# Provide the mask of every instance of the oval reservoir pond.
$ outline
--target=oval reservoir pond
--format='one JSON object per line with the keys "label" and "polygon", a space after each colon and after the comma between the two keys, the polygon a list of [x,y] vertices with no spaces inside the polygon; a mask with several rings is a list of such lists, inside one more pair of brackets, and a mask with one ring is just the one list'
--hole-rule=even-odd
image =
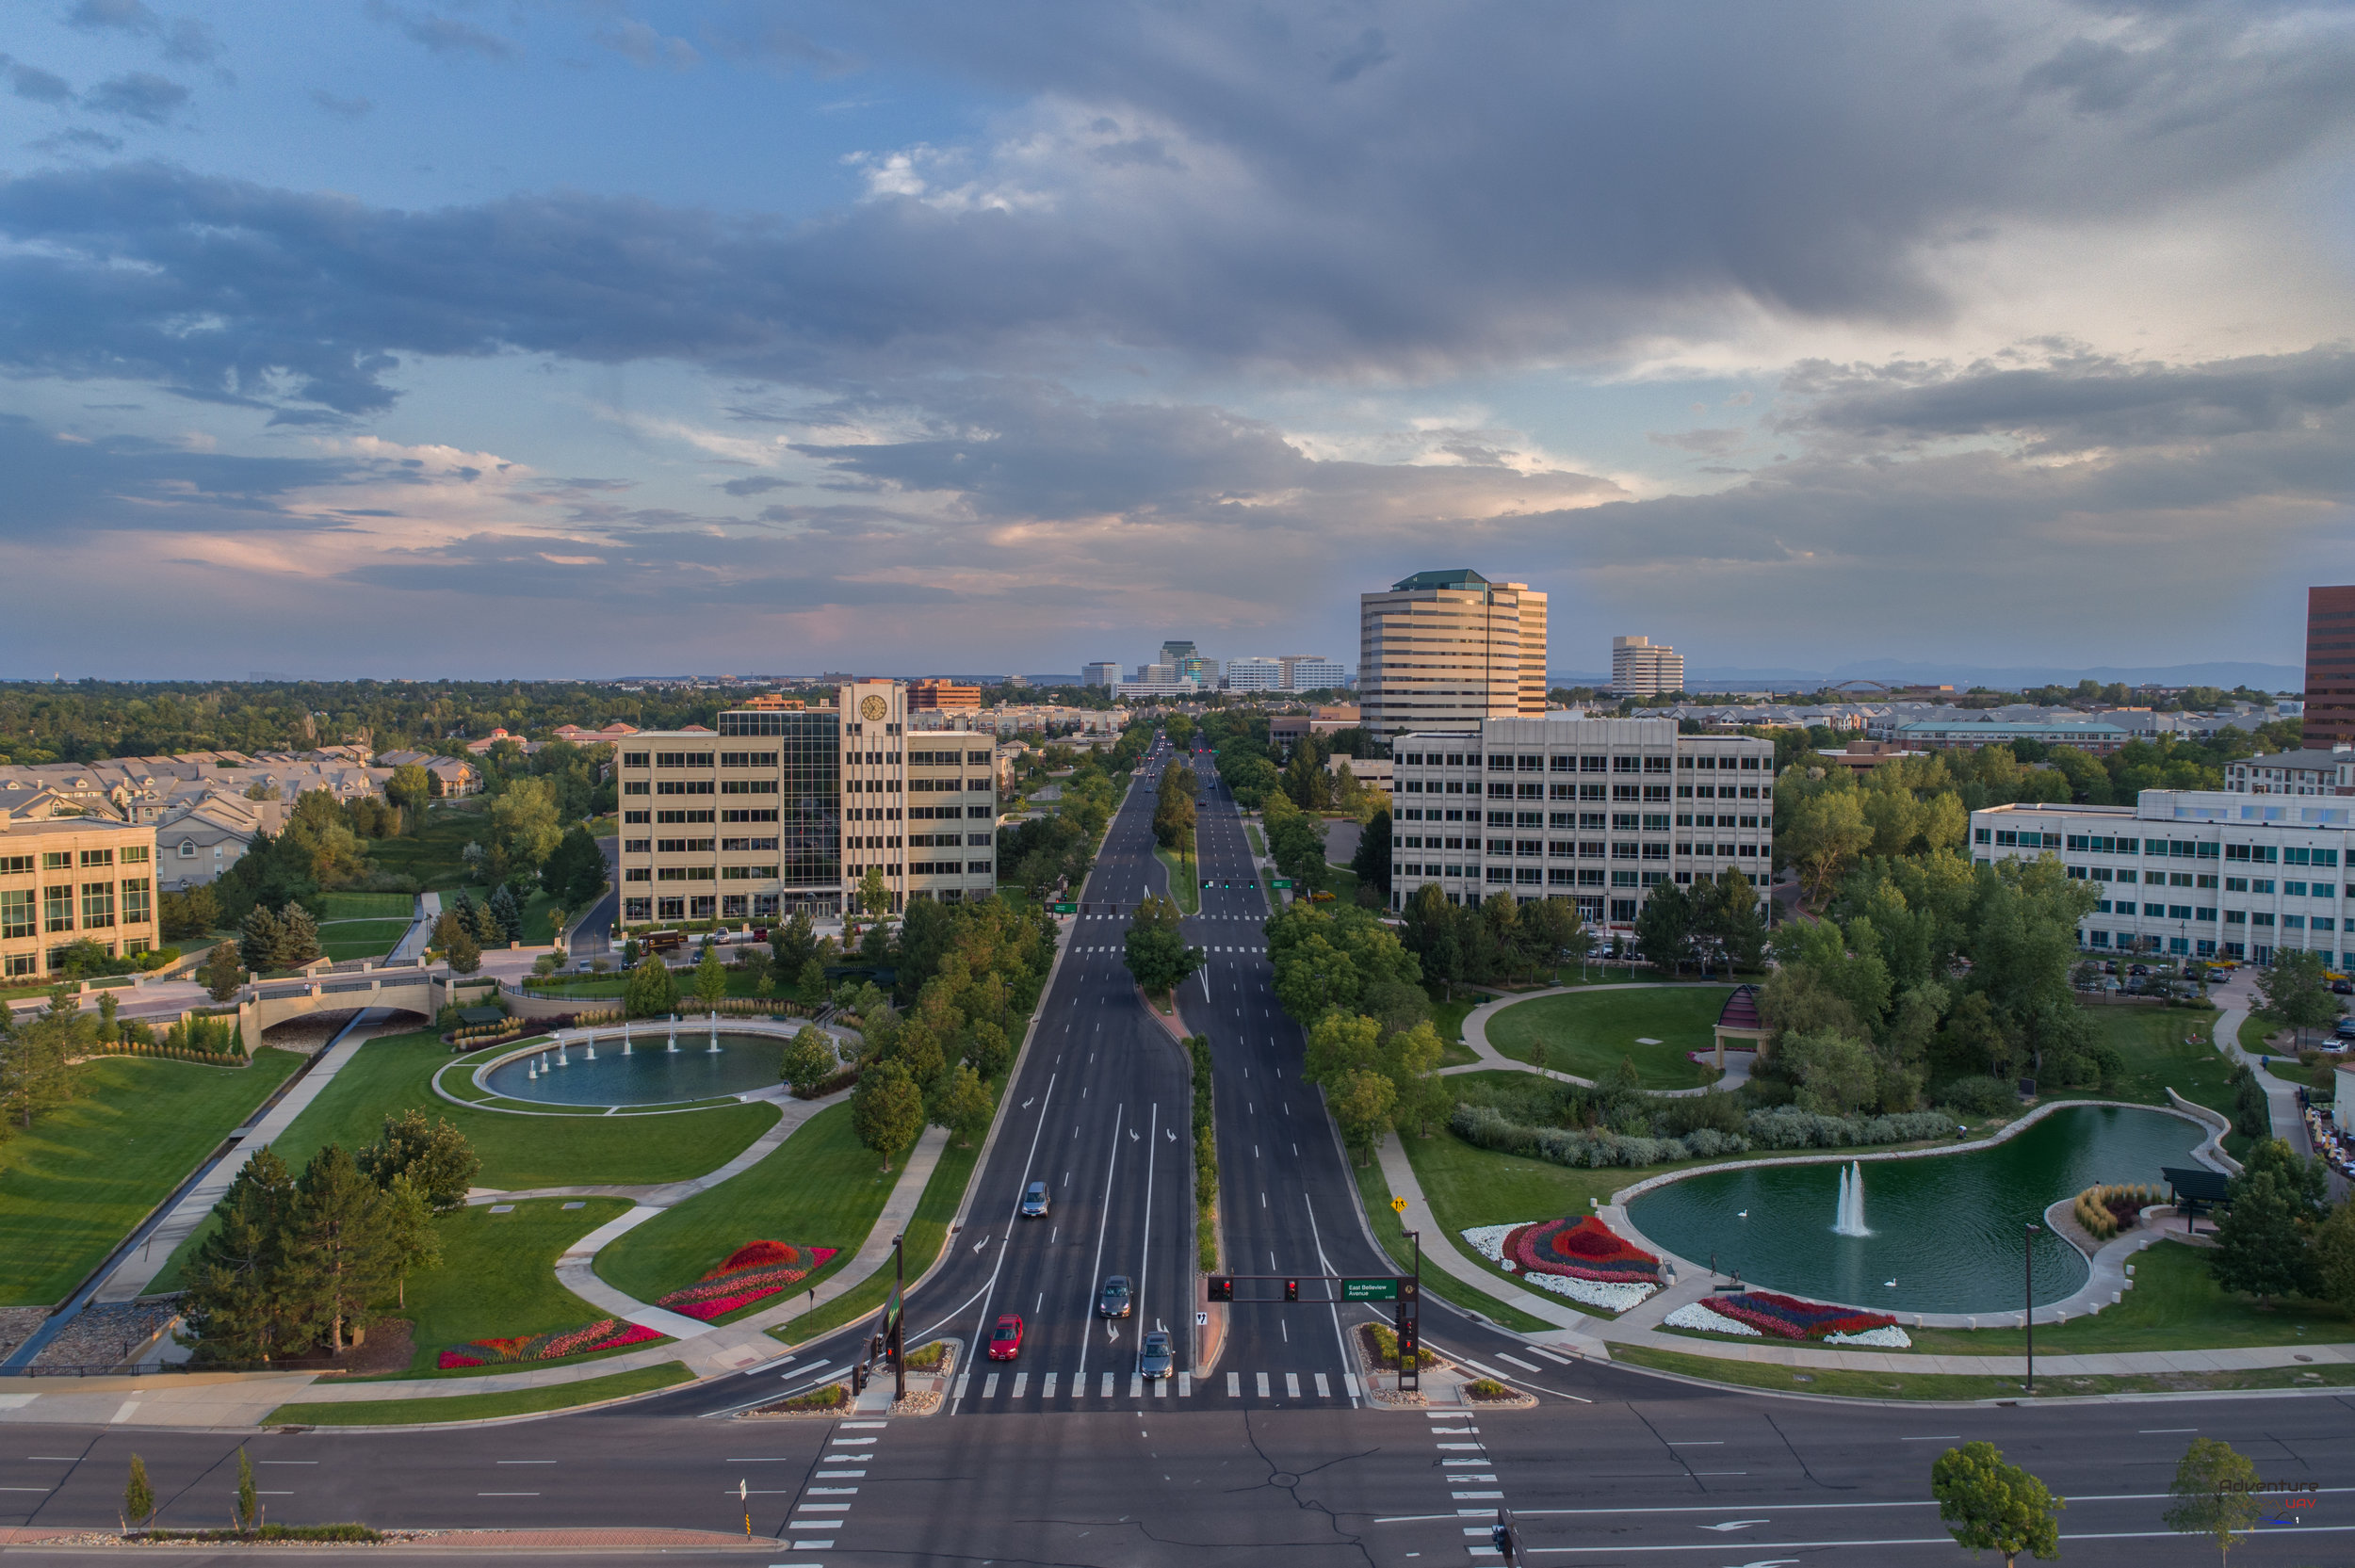
{"label": "oval reservoir pond", "polygon": [[626,1055],[621,1034],[600,1034],[593,1043],[594,1059],[579,1039],[568,1040],[561,1053],[553,1045],[499,1064],[483,1075],[486,1087],[513,1100],[568,1105],[639,1106],[679,1103],[732,1095],[779,1083],[785,1040],[776,1036],[719,1032],[715,1053],[709,1029],[680,1028],[675,1053],[669,1050],[667,1029],[659,1025],[651,1029],[633,1028]]}
{"label": "oval reservoir pond", "polygon": [[[1994,1147],[1954,1155],[1861,1162],[1865,1236],[1835,1234],[1845,1162],[1785,1163],[1698,1175],[1657,1188],[1629,1204],[1629,1219],[1644,1237],[1694,1264],[1739,1273],[1745,1284],[1799,1296],[1891,1312],[1983,1314],[2019,1311],[2023,1298],[2022,1226],[2041,1222],[2044,1208],[2096,1183],[2161,1183],[2161,1166],[2188,1166],[2206,1131],[2182,1116],[2130,1107],[2083,1107],[2060,1109]],[[2035,1237],[2035,1300],[2039,1305],[2064,1299],[2086,1284],[2090,1267],[2071,1244],[2045,1230]]]}

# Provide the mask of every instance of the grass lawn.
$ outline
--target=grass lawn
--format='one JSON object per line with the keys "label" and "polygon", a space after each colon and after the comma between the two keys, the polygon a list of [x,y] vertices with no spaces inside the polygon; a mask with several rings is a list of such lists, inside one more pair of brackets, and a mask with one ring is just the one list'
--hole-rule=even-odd
{"label": "grass lawn", "polygon": [[263,1426],[365,1427],[475,1421],[570,1408],[646,1393],[691,1381],[694,1375],[679,1363],[672,1362],[606,1377],[502,1393],[374,1401],[291,1403],[278,1407],[263,1419]]}
{"label": "grass lawn", "polygon": [[413,1273],[407,1283],[407,1317],[414,1326],[415,1353],[406,1376],[460,1377],[522,1370],[557,1362],[516,1364],[436,1372],[436,1354],[476,1339],[534,1334],[584,1325],[608,1316],[558,1284],[552,1269],[567,1245],[631,1207],[626,1199],[591,1198],[568,1211],[560,1198],[519,1203],[510,1214],[493,1215],[487,1205],[472,1205],[436,1221],[444,1253],[441,1268]]}
{"label": "grass lawn", "polygon": [[1246,823],[1245,828],[1247,840],[1254,854],[1263,858],[1268,855],[1262,832],[1258,823]]}
{"label": "grass lawn", "polygon": [[1199,913],[1198,861],[1190,858],[1182,860],[1175,850],[1156,847],[1156,857],[1167,870],[1171,893],[1183,913],[1190,915]]}
{"label": "grass lawn", "polygon": [[1432,1005],[1434,1026],[1447,1045],[1441,1059],[1441,1067],[1468,1064],[1477,1060],[1477,1056],[1463,1040],[1463,1024],[1470,1011],[1478,1004],[1472,1001],[1435,1001]]}
{"label": "grass lawn", "polygon": [[1356,907],[1358,883],[1357,875],[1349,866],[1328,863],[1323,869],[1324,890],[1332,892],[1336,904],[1346,907]]}
{"label": "grass lawn", "polygon": [[[978,1160],[983,1140],[979,1140],[963,1149],[952,1142],[942,1151],[905,1234],[903,1252],[907,1280],[918,1279],[940,1253]],[[894,1275],[888,1263],[857,1285],[818,1309],[769,1332],[789,1345],[853,1321],[881,1308]],[[1002,1098],[1003,1084],[992,1085],[992,1094]]]}
{"label": "grass lawn", "polygon": [[[2164,1242],[2136,1256],[2136,1283],[2119,1304],[2064,1324],[2038,1326],[2036,1336],[2038,1351],[2057,1355],[2344,1342],[2355,1338],[2355,1322],[2343,1308],[2329,1303],[2297,1301],[2262,1308],[2251,1299],[2224,1292],[2210,1276],[2204,1250]],[[1952,1354],[2022,1354],[2024,1337],[2018,1330],[1908,1330],[1917,1351]]]}
{"label": "grass lawn", "polygon": [[[892,1189],[899,1172],[882,1172],[876,1154],[860,1144],[852,1129],[851,1107],[846,1102],[821,1110],[755,1167],[631,1230],[597,1256],[599,1277],[647,1302],[694,1283],[734,1251],[759,1238],[835,1248],[837,1256],[793,1288],[804,1292],[847,1264],[866,1239]],[[773,1296],[739,1311],[738,1317],[779,1303]]]}
{"label": "grass lawn", "polygon": [[[1413,1248],[1405,1236],[1405,1219],[1389,1207],[1390,1196],[1378,1164],[1353,1168],[1363,1209],[1377,1239],[1402,1274],[1411,1271],[1414,1259]],[[1555,1326],[1472,1288],[1434,1264],[1421,1271],[1425,1290],[1452,1303],[1478,1313],[1511,1329],[1526,1333],[1543,1332]],[[1427,1217],[1411,1216],[1426,1248],[1445,1244],[1435,1237]]]}
{"label": "grass lawn", "polygon": [[[2310,1068],[2295,1059],[2275,1057],[2268,1059],[2266,1070],[2270,1075],[2304,1088],[2320,1100],[2328,1100],[2331,1093],[2331,1076],[2330,1068]],[[2324,1082],[2318,1087],[2314,1076],[2318,1071],[2324,1074]]]}
{"label": "grass lawn", "polygon": [[[2087,1008],[2103,1035],[2125,1059],[2125,1070],[2119,1080],[2102,1091],[2105,1097],[2155,1105],[2168,1105],[2167,1088],[2172,1087],[2187,1099],[2232,1116],[2233,1106],[2229,1081],[2233,1065],[2205,1042],[2212,1036],[2217,1015],[2210,1011],[2174,1008],[2094,1005]],[[2186,1044],[2186,1037],[2196,1032],[2204,1043]]]}
{"label": "grass lawn", "polygon": [[[1650,1171],[1569,1169],[1533,1159],[1478,1149],[1443,1130],[1432,1138],[1402,1140],[1432,1210],[1423,1226],[1425,1246],[1452,1245],[1476,1267],[1494,1274],[1501,1284],[1520,1285],[1460,1241],[1460,1232],[1470,1227],[1583,1216],[1590,1213],[1589,1197],[1606,1200],[1613,1191],[1648,1174]],[[1563,1303],[1584,1313],[1588,1308],[1565,1297]],[[1434,1229],[1445,1233],[1444,1239],[1433,1236]]]}
{"label": "grass lawn", "polygon": [[329,959],[338,961],[379,957],[388,953],[411,927],[409,919],[372,919],[361,918],[321,922],[319,931],[322,950]]}
{"label": "grass lawn", "polygon": [[402,893],[368,892],[323,892],[314,898],[311,912],[323,924],[331,921],[363,919],[400,919],[404,924],[414,915],[414,896]]}
{"label": "grass lawn", "polygon": [[227,1133],[241,1123],[303,1059],[292,1053],[264,1048],[248,1067],[233,1069],[155,1059],[104,1058],[73,1068],[76,1097],[0,1145],[0,1305],[51,1304],[60,1299],[178,1185]]}
{"label": "grass lawn", "polygon": [[[1639,1082],[1647,1089],[1679,1089],[1711,1083],[1718,1075],[1685,1059],[1684,1051],[1709,1047],[1713,1025],[1731,988],[1694,986],[1535,997],[1500,1010],[1487,1023],[1488,1041],[1504,1056],[1588,1078],[1598,1077],[1625,1059],[1633,1060]],[[1638,1039],[1652,1039],[1659,1043],[1638,1044]]]}
{"label": "grass lawn", "polygon": [[489,835],[487,802],[479,798],[469,802],[440,801],[427,806],[414,834],[368,842],[369,858],[384,872],[414,878],[417,886],[429,889],[456,889],[473,881],[477,874],[464,859],[463,849],[468,842],[488,843]]}
{"label": "grass lawn", "polygon": [[2271,1036],[2282,1031],[2284,1026],[2278,1018],[2265,1012],[2252,1010],[2245,1016],[2237,1033],[2237,1042],[2243,1051],[2252,1056],[2273,1054],[2277,1049],[2268,1043]]}
{"label": "grass lawn", "polygon": [[[643,1185],[682,1179],[710,1171],[739,1153],[777,1119],[772,1105],[737,1105],[663,1117],[520,1116],[453,1106],[430,1093],[430,1075],[450,1061],[450,1052],[431,1034],[383,1037],[366,1043],[293,1123],[276,1145],[276,1152],[298,1171],[315,1151],[332,1140],[354,1151],[376,1140],[384,1117],[416,1107],[455,1124],[470,1141],[482,1163],[479,1186],[509,1189],[561,1185]],[[182,1262],[203,1233],[186,1241],[153,1288],[172,1289]]]}
{"label": "grass lawn", "polygon": [[[1966,1401],[2024,1398],[2020,1377],[1883,1372],[1829,1368],[1796,1369],[1777,1365],[1696,1355],[1614,1344],[1613,1360],[1720,1383],[1818,1396],[1932,1401]],[[2039,1377],[2038,1395],[2054,1397],[2125,1393],[2167,1393],[2355,1385],[2355,1365],[2283,1367],[2232,1373]]]}

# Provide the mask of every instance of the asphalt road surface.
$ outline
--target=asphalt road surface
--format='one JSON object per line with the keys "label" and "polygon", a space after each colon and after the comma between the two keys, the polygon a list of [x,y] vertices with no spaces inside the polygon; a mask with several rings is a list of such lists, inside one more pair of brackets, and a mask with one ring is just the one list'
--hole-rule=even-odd
{"label": "asphalt road surface", "polygon": [[[1954,1443],[1987,1437],[2066,1495],[2062,1560],[2103,1565],[2208,1562],[2214,1548],[2164,1531],[2165,1485],[2192,1436],[2224,1437],[2286,1490],[2233,1567],[2355,1562],[2355,1402],[2337,1394],[1946,1409],[1747,1396],[1553,1357],[1430,1299],[1425,1338],[1443,1352],[1494,1367],[1540,1398],[1534,1411],[1429,1414],[1367,1406],[1342,1335],[1369,1308],[1238,1302],[1210,1376],[1145,1388],[1133,1374],[1142,1332],[1166,1325],[1191,1367],[1196,1333],[1185,1062],[1175,1042],[1137,1006],[1119,954],[1129,911],[1167,881],[1151,849],[1154,756],[1114,819],[961,1233],[939,1270],[910,1297],[910,1344],[945,1333],[974,1343],[1003,1312],[1027,1319],[1019,1360],[972,1366],[948,1411],[921,1420],[738,1419],[735,1412],[840,1375],[870,1324],[802,1348],[788,1362],[609,1410],[507,1425],[411,1432],[317,1431],[251,1434],[12,1426],[0,1429],[0,1524],[115,1526],[128,1456],[143,1456],[171,1525],[223,1523],[243,1441],[272,1519],[430,1528],[667,1527],[755,1531],[787,1543],[753,1560],[797,1564],[1483,1564],[1497,1509],[1513,1510],[1529,1562],[1704,1568],[1959,1561],[1926,1494],[1931,1461]],[[1213,1042],[1227,1268],[1282,1278],[1389,1271],[1363,1227],[1349,1169],[1313,1091],[1299,1082],[1300,1034],[1273,1002],[1261,924],[1266,913],[1232,800],[1198,755],[1203,909],[1185,928],[1210,962],[1180,993],[1187,1023]],[[1093,1315],[1097,1285],[1113,1272],[1136,1283],[1134,1315],[1110,1322]],[[1018,1221],[1018,1196],[1029,1180],[1048,1183],[1050,1214]],[[69,1553],[0,1547],[9,1560],[65,1561]]]}

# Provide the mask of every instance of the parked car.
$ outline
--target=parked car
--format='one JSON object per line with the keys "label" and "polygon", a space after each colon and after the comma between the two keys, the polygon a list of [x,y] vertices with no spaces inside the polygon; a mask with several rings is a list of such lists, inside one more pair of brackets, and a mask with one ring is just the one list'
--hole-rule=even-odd
{"label": "parked car", "polygon": [[1132,1294],[1129,1281],[1127,1276],[1114,1275],[1107,1278],[1100,1291],[1096,1308],[1098,1316],[1107,1318],[1124,1318],[1129,1316],[1132,1309]]}
{"label": "parked car", "polygon": [[2340,980],[2331,984],[2331,989],[2334,994],[2342,995],[2355,994],[2355,983],[2347,980]]}
{"label": "parked car", "polygon": [[1139,1361],[1139,1373],[1145,1379],[1167,1379],[1172,1375],[1174,1361],[1171,1335],[1164,1332],[1155,1331],[1145,1334]]}
{"label": "parked car", "polygon": [[1048,1215],[1050,1206],[1045,1181],[1037,1181],[1030,1184],[1025,1190],[1018,1211],[1022,1218],[1042,1218]]}
{"label": "parked car", "polygon": [[1024,1319],[1018,1315],[1009,1314],[1000,1317],[992,1330],[987,1346],[987,1359],[994,1361],[1013,1361],[1018,1357],[1025,1331]]}

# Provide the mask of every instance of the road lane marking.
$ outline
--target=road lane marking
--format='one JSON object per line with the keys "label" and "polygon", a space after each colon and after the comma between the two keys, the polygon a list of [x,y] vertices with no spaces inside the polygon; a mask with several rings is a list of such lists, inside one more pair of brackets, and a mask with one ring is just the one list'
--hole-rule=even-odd
{"label": "road lane marking", "polygon": [[1257,1392],[1260,1398],[1271,1398],[1270,1375],[1265,1372],[1257,1373]]}
{"label": "road lane marking", "polygon": [[1241,1394],[1240,1375],[1230,1371],[1226,1376],[1226,1393],[1229,1398],[1240,1398]]}
{"label": "road lane marking", "polygon": [[999,1381],[999,1375],[994,1372],[987,1375],[984,1382],[982,1398],[986,1398],[994,1397]]}
{"label": "road lane marking", "polygon": [[1326,1374],[1320,1372],[1313,1375],[1313,1381],[1316,1394],[1320,1398],[1330,1398],[1330,1389]]}

